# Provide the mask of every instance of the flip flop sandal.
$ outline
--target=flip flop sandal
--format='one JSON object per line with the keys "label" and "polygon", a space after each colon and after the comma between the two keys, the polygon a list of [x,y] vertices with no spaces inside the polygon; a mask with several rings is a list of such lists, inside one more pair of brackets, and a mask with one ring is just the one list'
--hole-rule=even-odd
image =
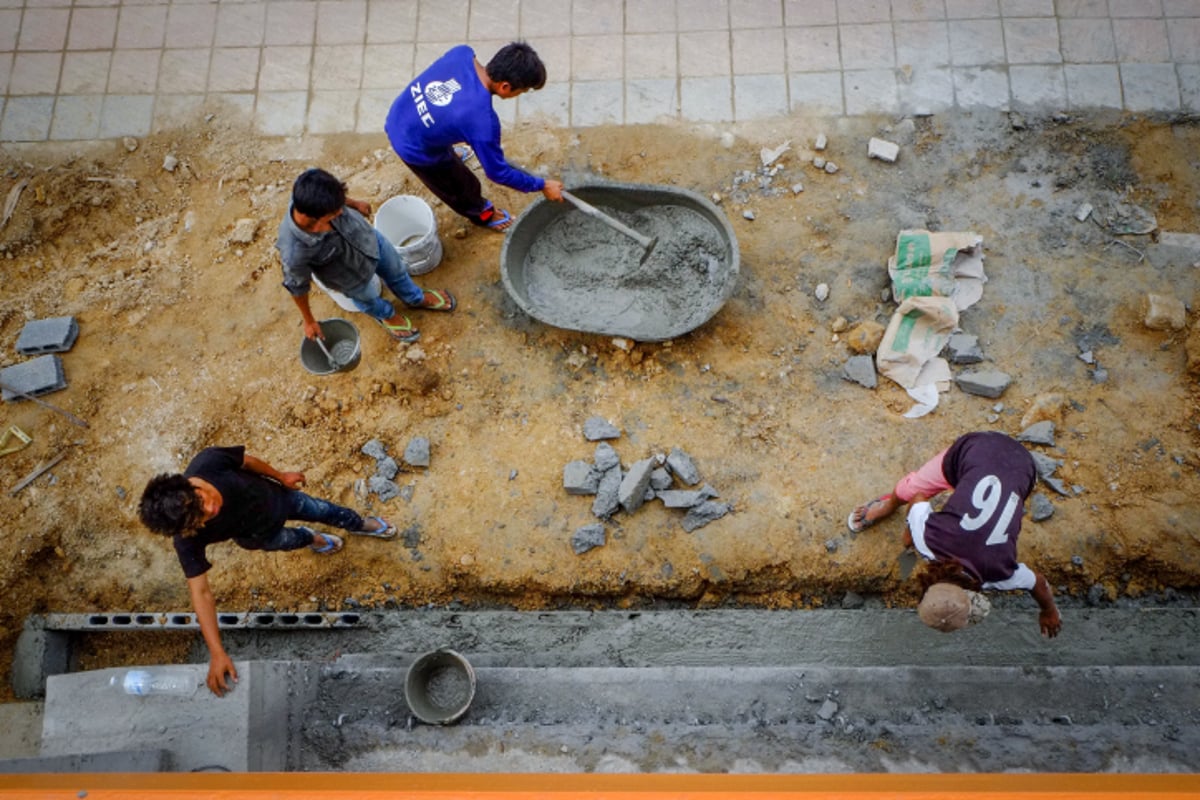
{"label": "flip flop sandal", "polygon": [[[426,310],[449,312],[453,311],[457,305],[456,299],[450,291],[445,289],[441,290],[425,289],[424,301],[415,308]],[[435,303],[427,303],[431,295],[435,299]]]}
{"label": "flip flop sandal", "polygon": [[350,532],[358,535],[384,539],[392,539],[397,535],[397,531],[396,527],[387,522],[381,516],[368,517],[368,521],[376,521],[380,527],[375,530],[364,530]]}
{"label": "flip flop sandal", "polygon": [[386,320],[375,319],[391,338],[406,344],[416,342],[420,336],[420,332],[412,326],[411,321],[405,316],[403,325],[394,325],[388,324]]}
{"label": "flip flop sandal", "polygon": [[317,533],[316,536],[320,536],[326,540],[326,544],[322,547],[310,546],[314,553],[321,554],[333,554],[338,552],[344,547],[344,541],[339,537],[335,535],[327,533]]}
{"label": "flip flop sandal", "polygon": [[453,151],[463,164],[468,164],[474,157],[474,153],[472,149],[469,145],[461,144],[453,145]]}
{"label": "flip flop sandal", "polygon": [[892,495],[889,493],[881,496],[870,501],[863,506],[866,510],[863,518],[856,528],[854,518],[856,509],[852,510],[847,520],[847,525],[850,531],[856,533],[860,532],[872,526],[884,518],[871,519],[867,518],[866,513],[868,513],[873,505],[890,499]]}
{"label": "flip flop sandal", "polygon": [[489,203],[481,214],[479,219],[471,221],[480,226],[485,227],[502,234],[512,224],[512,217],[506,209],[498,209]]}

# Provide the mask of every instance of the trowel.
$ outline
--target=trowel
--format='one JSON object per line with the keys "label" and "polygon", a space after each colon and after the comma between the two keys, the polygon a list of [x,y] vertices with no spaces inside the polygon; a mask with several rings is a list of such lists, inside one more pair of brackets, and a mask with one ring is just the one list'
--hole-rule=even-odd
{"label": "trowel", "polygon": [[639,262],[638,267],[644,264],[657,243],[657,237],[648,237],[634,230],[623,223],[573,195],[567,191],[563,189],[562,196],[586,214],[599,220],[637,242],[643,247],[643,253]]}
{"label": "trowel", "polygon": [[341,361],[328,349],[323,339],[319,336],[314,338],[319,347],[326,357],[329,363],[331,369],[335,371],[339,370],[342,365]]}

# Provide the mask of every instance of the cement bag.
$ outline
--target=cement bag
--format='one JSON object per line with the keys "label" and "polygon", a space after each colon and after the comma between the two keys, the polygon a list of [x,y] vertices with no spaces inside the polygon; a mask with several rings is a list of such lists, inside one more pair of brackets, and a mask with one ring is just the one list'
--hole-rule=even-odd
{"label": "cement bag", "polygon": [[981,298],[983,284],[987,279],[983,269],[982,236],[972,232],[931,232],[924,230],[903,230],[898,234],[895,254],[888,261],[888,269],[892,284],[893,298],[899,303],[914,296],[940,296],[953,298],[959,311],[964,310]]}
{"label": "cement bag", "polygon": [[959,316],[954,302],[950,297],[913,296],[903,300],[891,319],[876,354],[876,366],[880,373],[907,389],[911,389],[918,385],[918,377],[926,363],[937,356],[946,345],[951,334],[957,328]]}

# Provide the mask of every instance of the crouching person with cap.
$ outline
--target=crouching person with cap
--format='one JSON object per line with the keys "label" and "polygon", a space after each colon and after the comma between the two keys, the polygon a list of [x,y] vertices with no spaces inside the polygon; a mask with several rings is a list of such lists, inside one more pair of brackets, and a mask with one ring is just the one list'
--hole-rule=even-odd
{"label": "crouching person with cap", "polygon": [[[1036,482],[1036,466],[1026,448],[1012,438],[1000,432],[967,433],[897,484],[894,490],[854,509],[847,520],[851,531],[859,532],[884,519],[904,505],[908,505],[905,542],[929,562],[921,578],[926,590],[918,611],[923,622],[945,633],[979,621],[987,614],[989,604],[979,591],[1028,590],[1040,607],[1039,624],[1043,636],[1055,637],[1061,629],[1061,619],[1046,578],[1017,560],[1017,541],[1020,531],[1024,505]],[[928,500],[945,491],[953,492],[940,511],[935,511]]]}

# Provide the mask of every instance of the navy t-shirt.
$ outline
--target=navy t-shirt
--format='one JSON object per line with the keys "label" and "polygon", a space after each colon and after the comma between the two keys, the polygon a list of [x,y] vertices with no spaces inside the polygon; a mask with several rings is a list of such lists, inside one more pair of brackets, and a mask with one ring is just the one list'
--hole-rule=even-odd
{"label": "navy t-shirt", "polygon": [[288,506],[286,498],[290,490],[273,480],[243,468],[245,450],[243,446],[206,448],[194,457],[184,472],[185,478],[198,477],[213,485],[222,496],[223,504],[217,515],[202,526],[191,536],[176,535],[172,540],[185,576],[189,579],[206,573],[212,566],[206,557],[205,550],[208,545],[232,539],[264,540],[278,532],[287,521]]}
{"label": "navy t-shirt", "polygon": [[941,511],[929,512],[927,504],[916,504],[910,514],[910,530],[918,550],[927,557],[957,560],[967,572],[988,588],[1032,588],[1033,572],[1017,560],[1017,540],[1021,526],[1024,502],[1036,483],[1036,466],[1026,447],[1001,432],[975,432],[960,437],[947,451],[943,460],[943,474],[954,490]]}

